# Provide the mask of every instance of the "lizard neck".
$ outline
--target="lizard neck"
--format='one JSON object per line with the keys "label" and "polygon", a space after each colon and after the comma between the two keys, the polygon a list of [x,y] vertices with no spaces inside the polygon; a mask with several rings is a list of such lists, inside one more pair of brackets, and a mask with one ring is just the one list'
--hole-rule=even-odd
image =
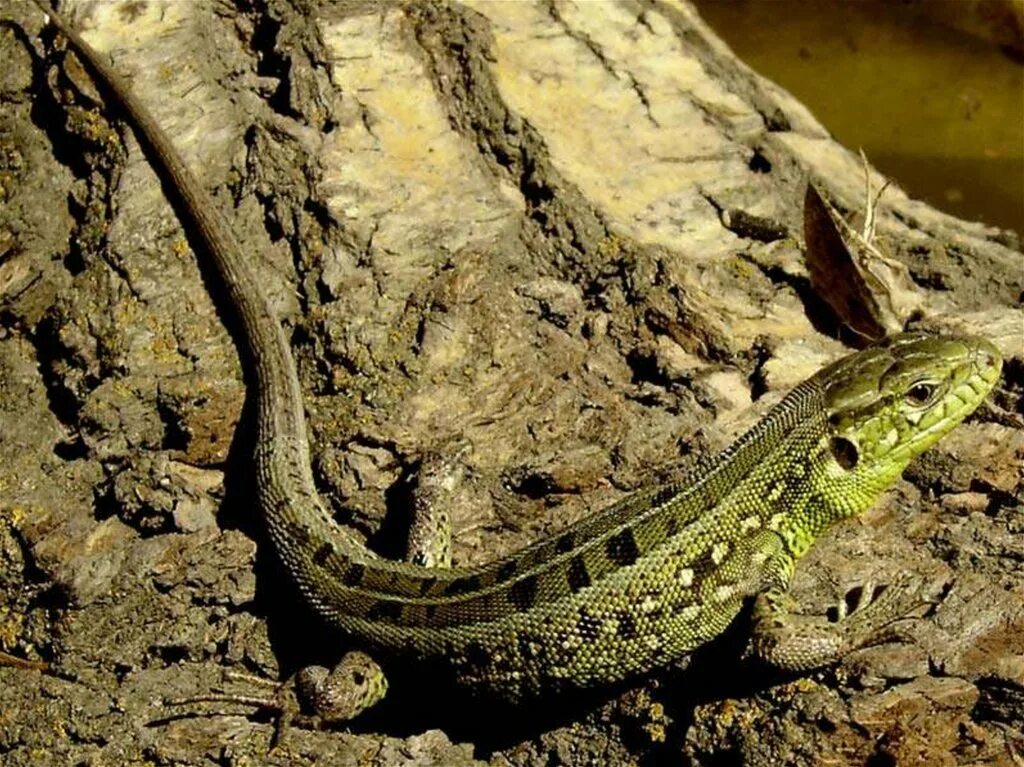
{"label": "lizard neck", "polygon": [[908,460],[895,460],[886,462],[871,473],[852,472],[840,464],[833,449],[833,436],[822,411],[820,415],[821,429],[819,438],[798,458],[808,478],[805,499],[780,510],[784,519],[777,528],[794,560],[803,555],[820,536],[838,522],[862,513],[875,504],[884,491],[898,478],[907,464]]}

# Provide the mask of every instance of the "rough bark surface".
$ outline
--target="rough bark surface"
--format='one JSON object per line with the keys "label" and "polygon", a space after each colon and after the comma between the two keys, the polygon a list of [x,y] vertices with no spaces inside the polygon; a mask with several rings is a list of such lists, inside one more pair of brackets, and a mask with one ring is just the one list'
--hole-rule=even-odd
{"label": "rough bark surface", "polygon": [[[723,447],[790,387],[843,351],[827,312],[810,291],[801,235],[804,186],[810,178],[849,212],[863,209],[861,163],[786,93],[743,66],[683,2],[373,4],[360,1],[63,2],[94,47],[108,53],[227,212],[292,335],[304,385],[320,492],[382,553],[400,552],[406,487],[424,454],[456,454],[466,470],[452,509],[457,562],[481,562],[564,526],[633,488],[673,475],[702,452]],[[995,400],[918,462],[876,510],[829,533],[802,563],[794,594],[817,613],[854,583],[910,572],[953,586],[934,616],[914,624],[910,641],[859,652],[839,666],[801,678],[779,676],[743,658],[743,625],[678,670],[529,713],[447,701],[452,691],[400,670],[387,703],[341,733],[291,729],[272,751],[273,721],[243,705],[164,707],[162,699],[201,694],[218,685],[223,667],[281,679],[306,662],[331,662],[347,644],[307,614],[268,551],[250,502],[242,371],[228,330],[160,182],[120,117],[101,110],[98,94],[73,60],[54,55],[40,12],[24,0],[0,7],[0,577],[0,651],[49,664],[49,672],[0,665],[0,759],[5,765],[424,764],[1008,764],[1024,755],[1024,495],[1022,255],[1012,235],[948,217],[891,189],[883,196],[878,230],[891,255],[909,268],[921,310],[913,326],[984,333],[1009,360]]]}

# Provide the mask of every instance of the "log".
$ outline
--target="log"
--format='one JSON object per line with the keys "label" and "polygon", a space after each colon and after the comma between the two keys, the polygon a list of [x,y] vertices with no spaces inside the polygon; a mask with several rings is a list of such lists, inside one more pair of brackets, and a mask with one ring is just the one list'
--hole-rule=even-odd
{"label": "log", "polygon": [[[356,4],[269,0],[246,3],[62,2],[91,44],[109,55],[223,207],[290,332],[305,392],[317,485],[340,517],[385,556],[399,555],[407,486],[425,455],[457,456],[461,477],[452,505],[457,563],[483,562],[558,530],[636,488],[677,475],[703,453],[724,447],[793,385],[844,351],[852,338],[807,267],[803,206],[808,182],[851,220],[865,215],[864,165],[791,96],[741,63],[685,2]],[[0,651],[26,661],[0,667],[0,753],[5,764],[222,762],[416,764],[722,764],[996,763],[1024,749],[1024,577],[1021,536],[1024,361],[1024,268],[1014,234],[954,218],[906,196],[894,178],[877,206],[876,244],[905,279],[891,321],[907,327],[986,334],[1009,360],[994,401],[915,464],[876,510],[829,533],[801,563],[793,595],[817,613],[855,582],[911,572],[949,590],[934,615],[913,623],[911,641],[863,650],[836,667],[801,678],[781,676],[743,657],[743,624],[678,669],[576,702],[505,712],[484,702],[447,704],[448,689],[400,672],[385,705],[343,733],[291,728],[273,752],[274,721],[243,706],[174,710],[160,701],[210,691],[224,667],[282,679],[307,662],[332,662],[347,644],[306,610],[271,556],[252,508],[244,377],[225,316],[157,177],[120,115],[110,111],[75,60],[55,54],[38,9],[26,0],[3,5],[0,253]]]}

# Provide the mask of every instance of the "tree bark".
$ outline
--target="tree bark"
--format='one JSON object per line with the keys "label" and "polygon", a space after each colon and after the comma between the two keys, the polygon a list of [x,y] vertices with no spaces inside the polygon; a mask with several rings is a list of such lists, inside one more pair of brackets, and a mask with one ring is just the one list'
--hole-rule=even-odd
{"label": "tree bark", "polygon": [[[811,287],[804,251],[802,202],[810,180],[845,212],[864,213],[862,164],[789,95],[742,64],[684,2],[509,3],[120,2],[61,3],[92,44],[110,56],[224,209],[291,333],[305,391],[317,484],[340,516],[386,556],[400,551],[404,489],[425,455],[459,456],[462,479],[452,506],[457,562],[483,562],[554,531],[643,485],[677,475],[701,453],[723,448],[794,384],[845,351],[833,313]],[[121,116],[103,110],[97,92],[73,60],[54,55],[38,9],[24,0],[3,5],[0,248],[0,651],[50,664],[50,672],[0,666],[0,754],[5,765],[97,763],[466,764],[722,763],[723,753],[749,764],[993,764],[1024,752],[1024,569],[1022,565],[1022,255],[1012,234],[952,218],[907,197],[893,181],[879,207],[878,241],[910,277],[914,327],[986,334],[1007,356],[1006,373],[993,402],[917,462],[874,511],[829,533],[800,564],[795,597],[817,613],[855,582],[909,573],[952,588],[934,616],[912,623],[912,641],[860,651],[839,666],[802,678],[781,677],[744,658],[742,624],[679,669],[574,703],[499,715],[485,702],[448,708],[448,689],[421,686],[415,672],[396,678],[388,704],[345,733],[291,729],[272,752],[273,723],[238,705],[200,715],[159,701],[208,692],[225,666],[277,679],[308,663],[333,661],[348,644],[308,614],[268,551],[251,504],[243,375],[222,310],[155,175]]]}

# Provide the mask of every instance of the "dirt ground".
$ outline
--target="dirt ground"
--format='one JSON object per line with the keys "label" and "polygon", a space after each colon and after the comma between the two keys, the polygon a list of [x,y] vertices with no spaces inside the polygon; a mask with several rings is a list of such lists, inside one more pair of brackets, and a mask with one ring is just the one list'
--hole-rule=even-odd
{"label": "dirt ground", "polygon": [[[738,62],[684,2],[374,4],[365,2],[115,0],[61,4],[94,46],[109,55],[226,212],[290,333],[305,393],[317,485],[338,516],[389,557],[402,550],[405,489],[424,455],[458,456],[464,479],[452,505],[457,563],[483,562],[553,532],[639,487],[677,475],[700,455],[723,448],[802,378],[846,351],[836,318],[810,284],[803,233],[803,196],[810,180],[850,215],[864,212],[862,164],[789,95]],[[828,533],[800,564],[793,594],[809,612],[821,612],[853,584],[909,573],[949,589],[943,604],[913,627],[912,641],[859,651],[837,666],[801,677],[776,673],[745,657],[744,620],[687,664],[624,687],[510,711],[485,700],[464,700],[446,683],[397,667],[387,702],[340,731],[289,728],[275,746],[273,714],[240,704],[167,705],[165,701],[221,689],[226,668],[277,681],[311,662],[330,664],[349,644],[304,608],[269,549],[252,506],[246,386],[224,312],[156,175],[117,110],[105,111],[98,93],[28,0],[6,0],[0,9],[0,652],[0,761],[5,765],[594,765],[607,764],[1010,765],[1024,760],[1024,256],[1013,234],[947,216],[905,196],[896,178],[879,205],[879,244],[905,272],[903,325],[987,335],[1005,354],[1004,377],[986,406],[914,464],[875,510]],[[228,681],[225,689],[266,695],[261,686]]]}

